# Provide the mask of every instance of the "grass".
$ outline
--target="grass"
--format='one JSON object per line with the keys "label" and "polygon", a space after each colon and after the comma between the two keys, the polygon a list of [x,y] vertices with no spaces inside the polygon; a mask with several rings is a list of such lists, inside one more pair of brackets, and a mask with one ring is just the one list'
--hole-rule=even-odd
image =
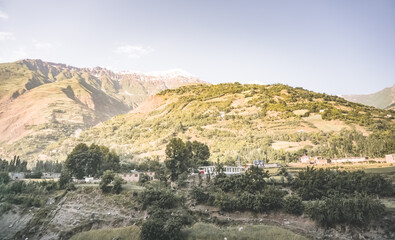
{"label": "grass", "polygon": [[364,171],[370,173],[374,173],[390,175],[395,174],[395,166],[386,167],[388,166],[382,166],[384,167],[374,168],[370,168],[364,169]]}
{"label": "grass", "polygon": [[130,227],[119,228],[107,229],[93,230],[85,232],[78,233],[72,237],[71,236],[71,240],[98,240],[102,239],[109,240],[113,239],[122,240],[138,240],[140,237],[140,228],[136,226],[128,226]]}
{"label": "grass", "polygon": [[300,235],[294,233],[288,230],[278,227],[274,226],[260,225],[246,225],[234,227],[225,228],[221,228],[211,224],[197,223],[190,228],[188,228],[183,230],[184,239],[191,240],[215,240],[219,239],[236,240],[275,239],[301,240],[306,238]]}
{"label": "grass", "polygon": [[[144,187],[133,184],[127,183],[129,184],[123,184],[122,186],[122,190],[125,191],[143,191],[145,189]],[[85,187],[98,188],[99,186],[99,184],[89,183],[82,183],[80,184],[79,184],[74,185],[78,188]]]}
{"label": "grass", "polygon": [[[190,228],[186,228],[182,230],[182,239],[191,240],[214,240],[227,238],[229,240],[235,239],[239,240],[272,239],[280,240],[284,239],[291,240],[302,240],[306,239],[305,237],[294,233],[290,231],[276,226],[258,225],[246,225],[234,227],[222,228],[216,226],[212,224],[197,223]],[[132,240],[139,239],[140,235],[140,228],[136,226],[128,226],[130,227],[108,229],[94,230],[79,233],[73,236],[70,240],[96,240],[105,239]]]}

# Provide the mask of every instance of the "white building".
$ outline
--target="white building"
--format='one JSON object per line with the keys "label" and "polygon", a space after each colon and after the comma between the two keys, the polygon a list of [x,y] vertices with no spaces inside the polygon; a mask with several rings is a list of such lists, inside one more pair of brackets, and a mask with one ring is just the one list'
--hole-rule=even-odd
{"label": "white building", "polygon": [[333,164],[344,163],[356,163],[367,162],[368,160],[368,158],[366,157],[350,157],[352,158],[347,158],[337,159],[331,160],[332,165]]}
{"label": "white building", "polygon": [[310,164],[310,157],[306,155],[305,155],[301,157],[300,160],[301,163]]}
{"label": "white building", "polygon": [[[245,169],[244,167],[234,166],[229,166],[225,165],[224,167],[223,165],[223,173],[225,173],[227,175],[239,174],[244,173]],[[216,166],[200,166],[199,169],[200,173],[205,174],[210,174],[215,175],[216,173]]]}
{"label": "white building", "polygon": [[388,154],[390,155],[386,155],[385,158],[387,163],[395,163],[395,154]]}
{"label": "white building", "polygon": [[44,172],[41,178],[44,179],[55,179],[60,178],[61,173],[45,172]]}
{"label": "white building", "polygon": [[8,174],[11,180],[16,180],[25,179],[25,173],[23,172],[9,172]]}
{"label": "white building", "polygon": [[155,172],[140,172],[133,170],[132,169],[131,173],[127,173],[119,174],[120,177],[127,182],[138,182],[140,178],[140,175],[144,175],[143,174],[148,176],[150,180],[154,180],[155,178]]}

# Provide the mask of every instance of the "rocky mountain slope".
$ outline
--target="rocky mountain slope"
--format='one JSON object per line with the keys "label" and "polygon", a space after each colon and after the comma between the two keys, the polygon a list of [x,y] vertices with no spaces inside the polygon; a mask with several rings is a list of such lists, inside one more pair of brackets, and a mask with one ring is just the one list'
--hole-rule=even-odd
{"label": "rocky mountain slope", "polygon": [[91,69],[74,67],[63,64],[50,63],[39,60],[22,60],[17,62],[0,64],[0,157],[8,157],[15,154],[23,156],[29,159],[40,158],[46,158],[39,155],[41,151],[52,144],[56,144],[60,140],[73,135],[77,135],[83,130],[87,129],[116,115],[126,113],[135,108],[150,96],[165,89],[204,82],[195,77],[176,71],[148,74],[133,72],[115,73],[106,69],[98,67]]}
{"label": "rocky mountain slope", "polygon": [[150,98],[139,107],[127,114],[117,116],[80,134],[80,136],[67,139],[58,145],[47,148],[44,153],[56,159],[64,159],[66,155],[79,142],[102,144],[114,149],[121,154],[124,160],[141,159],[146,157],[163,159],[165,155],[164,150],[169,140],[174,137],[179,137],[185,140],[195,140],[206,143],[210,148],[212,161],[235,161],[239,156],[246,162],[258,159],[268,159],[272,161],[292,161],[302,154],[320,155],[328,157],[361,156],[380,157],[395,149],[395,124],[392,112],[349,102],[339,97],[322,94],[278,84],[272,85],[244,85],[236,84],[202,85],[190,86],[164,91]]}
{"label": "rocky mountain slope", "polygon": [[343,97],[347,100],[353,102],[360,103],[365,105],[372,106],[383,109],[395,109],[395,84],[391,87],[389,87],[382,90],[378,92],[372,94],[362,95],[345,95],[341,97]]}

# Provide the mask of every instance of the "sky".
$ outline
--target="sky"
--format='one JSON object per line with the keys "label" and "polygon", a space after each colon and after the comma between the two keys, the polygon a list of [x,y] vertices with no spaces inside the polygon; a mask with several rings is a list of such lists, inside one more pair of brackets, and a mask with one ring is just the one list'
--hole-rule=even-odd
{"label": "sky", "polygon": [[280,83],[335,95],[372,93],[395,84],[395,0],[275,0],[271,1],[233,0],[110,0],[67,0],[63,1],[45,0],[0,0],[0,62],[10,62],[27,58],[67,64],[78,67],[105,67],[114,71],[133,70],[145,72],[173,69],[182,69],[206,81],[213,83],[232,82],[265,84]]}

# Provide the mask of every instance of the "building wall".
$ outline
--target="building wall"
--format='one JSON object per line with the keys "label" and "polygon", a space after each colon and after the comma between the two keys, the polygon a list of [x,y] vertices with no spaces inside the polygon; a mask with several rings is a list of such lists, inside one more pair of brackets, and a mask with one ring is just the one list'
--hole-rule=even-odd
{"label": "building wall", "polygon": [[387,163],[395,163],[395,154],[389,154],[391,155],[386,155],[386,159],[385,157]]}
{"label": "building wall", "polygon": [[119,174],[120,177],[127,182],[138,182],[141,174],[143,174],[147,175],[152,181],[155,177],[155,173],[153,172],[133,172],[131,173]]}

